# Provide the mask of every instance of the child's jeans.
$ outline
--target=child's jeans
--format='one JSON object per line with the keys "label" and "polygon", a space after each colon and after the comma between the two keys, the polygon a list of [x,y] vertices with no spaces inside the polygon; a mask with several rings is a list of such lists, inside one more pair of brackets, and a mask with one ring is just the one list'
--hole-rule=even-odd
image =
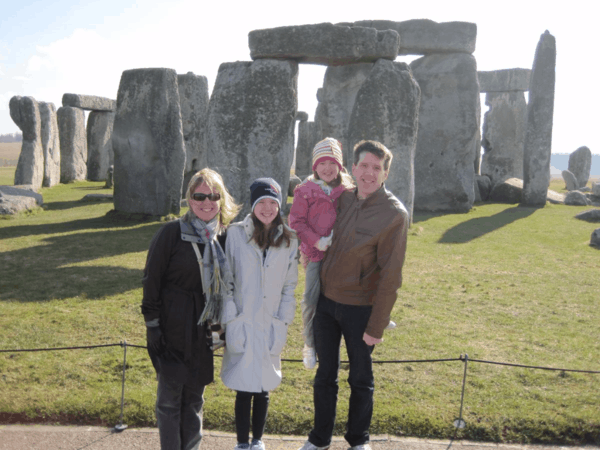
{"label": "child's jeans", "polygon": [[320,275],[321,261],[309,261],[306,267],[305,284],[305,290],[302,302],[302,308],[303,330],[302,334],[306,345],[313,348],[315,347],[313,328],[313,321],[320,293]]}

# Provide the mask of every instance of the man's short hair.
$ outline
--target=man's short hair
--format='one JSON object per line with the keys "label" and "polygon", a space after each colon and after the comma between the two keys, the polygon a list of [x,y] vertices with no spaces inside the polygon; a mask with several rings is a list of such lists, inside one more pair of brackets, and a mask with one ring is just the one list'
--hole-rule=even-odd
{"label": "man's short hair", "polygon": [[358,165],[360,158],[361,153],[366,152],[371,153],[376,156],[383,161],[383,167],[384,171],[388,171],[390,167],[393,155],[383,144],[377,141],[369,140],[362,140],[355,145],[353,151],[354,165]]}

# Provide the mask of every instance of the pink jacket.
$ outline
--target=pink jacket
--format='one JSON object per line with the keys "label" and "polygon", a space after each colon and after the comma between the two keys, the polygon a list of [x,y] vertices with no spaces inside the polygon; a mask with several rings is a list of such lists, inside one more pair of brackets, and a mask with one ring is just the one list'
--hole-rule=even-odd
{"label": "pink jacket", "polygon": [[289,216],[289,226],[295,230],[301,242],[300,249],[311,261],[319,261],[323,259],[325,253],[314,247],[319,238],[330,234],[336,218],[337,199],[345,189],[343,185],[334,188],[329,196],[319,186],[310,178],[295,188],[293,202]]}

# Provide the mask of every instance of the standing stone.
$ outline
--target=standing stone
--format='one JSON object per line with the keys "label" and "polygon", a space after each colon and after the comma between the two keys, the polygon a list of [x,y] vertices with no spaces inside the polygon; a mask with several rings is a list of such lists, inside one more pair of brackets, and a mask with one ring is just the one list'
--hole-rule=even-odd
{"label": "standing stone", "polygon": [[108,189],[112,189],[114,186],[114,177],[113,179],[114,171],[114,165],[111,165],[108,169],[106,175],[106,180],[104,188]]}
{"label": "standing stone", "polygon": [[260,177],[272,177],[285,189],[289,184],[289,180],[294,148],[293,132],[297,107],[297,85],[298,67],[296,63],[290,61],[259,60],[252,62],[222,63],[219,69],[209,104],[207,131],[207,143],[208,165],[222,175],[226,185],[237,202],[244,205],[239,218],[250,212],[249,201],[249,187],[253,180]]}
{"label": "standing stone", "polygon": [[112,137],[115,114],[115,112],[93,111],[89,113],[87,125],[87,139],[88,149],[87,172],[87,178],[92,181],[102,181],[106,179],[108,168],[113,164],[114,158],[114,154],[112,146]]}
{"label": "standing stone", "polygon": [[423,57],[410,63],[413,75],[421,89],[421,98],[417,144],[415,159],[415,195],[414,206],[415,210],[464,212],[470,210],[474,201],[475,167],[478,161],[480,150],[480,101],[475,58],[471,55],[462,53],[454,54],[436,54]]}
{"label": "standing stone", "polygon": [[589,181],[592,159],[592,155],[590,150],[587,146],[582,146],[569,155],[568,170],[573,173],[577,181],[577,188],[585,187]]}
{"label": "standing stone", "polygon": [[418,116],[420,101],[420,90],[407,64],[381,59],[376,62],[357,94],[349,124],[349,147],[353,148],[355,144],[362,140],[375,140],[384,144],[394,155],[385,187],[401,200],[412,218],[414,194],[414,162],[418,125]]}
{"label": "standing stone", "polygon": [[114,124],[112,141],[114,153],[114,200],[115,210],[128,213],[138,213],[159,216],[179,213],[185,163],[185,151],[177,77],[176,73],[173,69],[155,68],[126,70],[122,73],[117,98],[117,108]]}
{"label": "standing stone", "polygon": [[565,181],[566,188],[568,191],[577,190],[578,188],[577,184],[578,184],[577,180],[575,176],[571,171],[567,170],[563,170],[561,173],[564,181]]}
{"label": "standing stone", "polygon": [[[186,160],[183,186],[186,187],[192,176],[198,171],[207,166],[206,153],[203,146],[209,98],[208,89],[208,79],[204,76],[196,75],[189,71],[186,75],[178,75],[178,85],[181,111],[184,142],[186,151]],[[185,187],[182,191],[183,196],[185,193]]]}
{"label": "standing stone", "polygon": [[357,93],[369,75],[373,66],[372,62],[335,67],[328,67],[325,73],[323,88],[319,90],[318,97],[319,101],[315,115],[315,120],[318,135],[315,143],[326,137],[332,137],[341,142],[344,159],[344,164],[347,168],[351,168],[352,162],[352,149],[349,144],[348,137],[348,128]]}
{"label": "standing stone", "polygon": [[41,123],[41,136],[44,159],[44,174],[42,186],[47,187],[54,186],[60,182],[60,145],[56,107],[53,103],[39,102],[39,107]]}
{"label": "standing stone", "polygon": [[62,98],[62,105],[76,107],[84,110],[95,111],[101,111],[114,112],[116,107],[116,102],[114,100],[103,97],[65,93]]}
{"label": "standing stone", "polygon": [[494,185],[509,178],[523,178],[523,149],[527,125],[527,105],[524,93],[520,91],[512,91],[508,92],[487,92],[485,103],[491,108],[484,114],[482,145],[484,152],[482,159],[481,174],[489,177]]}
{"label": "standing stone", "polygon": [[269,29],[257,30],[249,32],[249,45],[252,59],[273,59],[294,60],[298,62],[328,65],[336,65],[375,61],[380,58],[395,59],[398,53],[400,39],[397,32],[389,29],[381,31],[372,28],[339,26],[328,23],[294,26],[287,26]]}
{"label": "standing stone", "polygon": [[312,152],[314,147],[319,140],[316,124],[314,121],[300,121],[298,125],[298,136],[296,150],[296,162],[295,171],[296,175],[303,179],[312,173]]}
{"label": "standing stone", "polygon": [[59,130],[61,161],[61,175],[60,179],[61,183],[67,183],[78,180],[85,180],[87,175],[87,142],[85,126],[85,115],[83,110],[79,108],[67,106],[58,108],[57,115]]}
{"label": "standing stone", "polygon": [[550,168],[555,82],[556,50],[555,38],[547,30],[541,37],[537,47],[533,64],[529,94],[527,132],[524,148],[523,177],[524,186],[523,191],[523,204],[531,206],[545,206],[550,177]]}
{"label": "standing stone", "polygon": [[9,103],[9,108],[11,117],[15,123],[22,131],[22,144],[15,174],[14,185],[32,185],[36,189],[42,186],[44,171],[44,160],[41,135],[41,121],[38,103],[33,97],[29,97],[13,96]]}
{"label": "standing stone", "polygon": [[399,55],[408,55],[412,54],[423,55],[435,53],[467,53],[471,54],[475,51],[477,28],[476,23],[460,22],[445,22],[439,23],[426,19],[415,19],[411,20],[398,22],[386,20],[368,20],[351,23],[339,23],[339,25],[374,28],[378,30],[393,30],[399,33],[400,39]]}

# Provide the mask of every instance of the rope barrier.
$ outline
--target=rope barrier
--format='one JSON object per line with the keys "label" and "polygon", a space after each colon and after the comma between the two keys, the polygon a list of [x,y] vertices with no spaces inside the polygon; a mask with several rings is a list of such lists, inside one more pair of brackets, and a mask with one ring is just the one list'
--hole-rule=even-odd
{"label": "rope barrier", "polygon": [[[470,362],[524,368],[555,371],[596,374],[600,374],[600,371],[575,369],[570,369],[549,367],[519,364],[475,359],[461,355],[457,358],[428,359],[414,360],[373,360],[372,364],[392,364],[415,363],[425,363],[448,362],[465,361],[467,357]],[[0,353],[38,352],[43,351],[55,351],[102,348],[118,346],[145,349],[148,347],[141,345],[122,343],[81,346],[27,349],[12,349],[4,350],[0,349]],[[291,359],[281,358],[282,362],[302,363],[303,359]],[[215,353],[214,356],[223,358],[222,354]],[[350,362],[345,360],[339,363],[346,364]]]}
{"label": "rope barrier", "polygon": [[[468,361],[479,363],[534,369],[567,372],[572,372],[594,374],[600,374],[600,371],[558,368],[526,365],[474,359],[469,358],[467,354],[462,355],[458,358],[427,359],[417,360],[375,360],[371,363],[378,364],[424,363],[449,362],[464,361],[464,370],[461,394],[459,414],[458,418],[454,420],[455,434],[457,430],[466,427],[466,423],[462,417],[467,374]],[[114,428],[115,432],[120,432],[126,429],[127,425],[123,424],[124,403],[125,393],[125,379],[126,369],[127,347],[146,349],[148,347],[141,345],[131,345],[124,341],[117,344],[107,344],[83,346],[28,349],[0,350],[0,353],[10,353],[31,352],[54,351],[86,349],[102,348],[119,346],[124,348],[123,357],[121,401],[121,407],[119,423]],[[281,362],[304,362],[300,359],[282,359]],[[219,357],[224,355],[215,353],[214,356]],[[340,361],[340,363],[349,363],[349,361]]]}

